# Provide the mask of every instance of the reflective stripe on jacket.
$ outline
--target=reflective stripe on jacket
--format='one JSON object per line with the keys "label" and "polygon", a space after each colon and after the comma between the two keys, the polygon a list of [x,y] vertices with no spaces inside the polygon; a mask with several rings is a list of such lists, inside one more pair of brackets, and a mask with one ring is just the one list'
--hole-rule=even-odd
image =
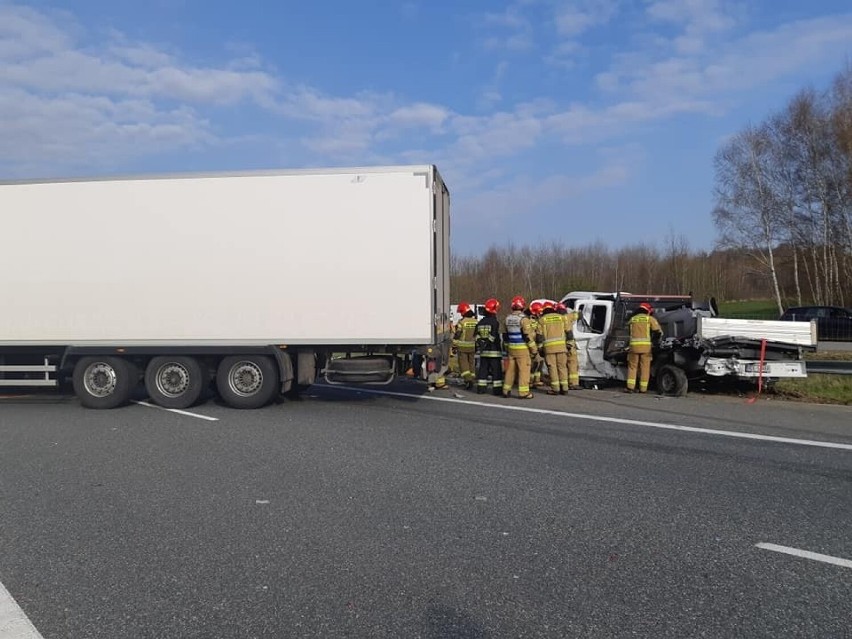
{"label": "reflective stripe on jacket", "polygon": [[529,320],[519,311],[515,311],[506,317],[507,337],[507,347],[509,351],[523,351],[534,348],[534,337],[531,333]]}
{"label": "reflective stripe on jacket", "polygon": [[645,313],[640,312],[631,317],[628,323],[630,338],[630,346],[648,346],[652,345],[651,332],[660,332],[661,328],[656,319]]}
{"label": "reflective stripe on jacket", "polygon": [[562,316],[554,312],[549,312],[542,315],[541,319],[539,320],[540,332],[543,337],[543,345],[546,353],[556,353],[567,352],[567,348],[565,336],[565,323]]}
{"label": "reflective stripe on jacket", "polygon": [[499,322],[495,316],[489,315],[481,319],[478,323],[476,329],[476,347],[481,357],[489,357],[502,358],[502,342],[499,330]]}
{"label": "reflective stripe on jacket", "polygon": [[475,317],[463,317],[460,321],[457,326],[453,343],[461,352],[474,352],[475,348],[475,340],[476,330],[478,322]]}

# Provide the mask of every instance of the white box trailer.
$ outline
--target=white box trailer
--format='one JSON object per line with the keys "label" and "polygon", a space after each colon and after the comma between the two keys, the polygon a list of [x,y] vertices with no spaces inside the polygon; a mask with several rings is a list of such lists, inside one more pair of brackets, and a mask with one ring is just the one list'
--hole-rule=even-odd
{"label": "white box trailer", "polygon": [[0,385],[54,385],[69,375],[84,406],[110,408],[124,403],[141,378],[153,401],[174,409],[194,404],[212,377],[223,400],[235,407],[255,407],[267,403],[275,393],[309,385],[321,374],[331,383],[388,383],[399,368],[398,358],[419,349],[429,356],[432,376],[442,373],[449,347],[449,193],[434,165],[8,182],[0,182],[0,221],[3,231],[0,272],[3,311],[0,317]]}

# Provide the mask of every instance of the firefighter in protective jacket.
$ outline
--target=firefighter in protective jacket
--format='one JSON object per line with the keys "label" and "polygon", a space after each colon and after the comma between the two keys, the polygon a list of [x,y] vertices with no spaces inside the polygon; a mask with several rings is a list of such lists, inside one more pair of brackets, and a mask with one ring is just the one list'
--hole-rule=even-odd
{"label": "firefighter in protective jacket", "polygon": [[574,336],[574,330],[578,314],[575,310],[571,309],[560,303],[558,306],[565,322],[566,328],[567,365],[568,371],[569,388],[573,390],[580,388],[579,377],[579,365],[577,349],[577,345]]}
{"label": "firefighter in protective jacket", "polygon": [[471,389],[476,378],[475,367],[475,340],[477,325],[473,310],[467,302],[461,302],[458,306],[458,311],[462,316],[456,327],[453,344],[457,351],[461,378],[466,389]]}
{"label": "firefighter in protective jacket", "polygon": [[566,324],[563,318],[556,310],[554,302],[546,300],[539,323],[539,333],[542,337],[545,360],[550,377],[551,388],[546,392],[550,395],[565,394],[569,387],[567,364],[567,348],[565,336]]}
{"label": "firefighter in protective jacket", "polygon": [[478,323],[476,329],[476,349],[480,357],[477,375],[477,393],[481,394],[486,392],[490,380],[494,394],[500,396],[502,392],[503,369],[502,364],[502,346],[500,332],[500,325],[496,315],[500,307],[499,301],[491,297],[484,304],[484,316]]}
{"label": "firefighter in protective jacket", "polygon": [[643,302],[628,322],[630,341],[628,353],[628,369],[625,392],[636,392],[637,368],[639,375],[639,387],[638,392],[645,393],[648,389],[652,357],[652,339],[662,335],[662,330],[660,324],[651,314],[653,310],[650,304]]}
{"label": "firefighter in protective jacket", "polygon": [[536,388],[544,386],[542,379],[542,368],[544,361],[541,353],[542,347],[542,340],[539,329],[539,319],[543,306],[541,302],[536,301],[531,303],[526,313],[530,320],[531,329],[534,334],[537,347],[537,352],[532,356],[531,375],[531,385]]}
{"label": "firefighter in protective jacket", "polygon": [[518,391],[521,399],[532,399],[533,395],[530,390],[531,356],[536,356],[538,351],[535,341],[535,334],[531,328],[530,321],[523,312],[527,302],[520,296],[515,296],[511,304],[512,312],[506,317],[506,340],[508,356],[508,362],[503,385],[503,397],[509,397],[517,375]]}

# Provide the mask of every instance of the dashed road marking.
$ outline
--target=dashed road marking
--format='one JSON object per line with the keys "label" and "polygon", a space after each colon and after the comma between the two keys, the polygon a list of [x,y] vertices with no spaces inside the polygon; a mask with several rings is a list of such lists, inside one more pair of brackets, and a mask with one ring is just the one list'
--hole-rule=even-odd
{"label": "dashed road marking", "polygon": [[852,444],[836,442],[780,437],[753,433],[704,428],[674,424],[669,424],[622,418],[576,413],[523,406],[514,406],[443,397],[367,389],[344,386],[332,386],[328,387],[370,394],[419,399],[483,407],[501,410],[550,415],[566,418],[670,430],[743,439],[852,451]]}
{"label": "dashed road marking", "polygon": [[5,587],[0,582],[0,639],[43,639],[42,635],[38,631]]}
{"label": "dashed road marking", "polygon": [[799,557],[848,568],[852,568],[852,560],[845,559],[828,555],[817,553],[785,546],[768,543],[757,543],[756,547],[767,550]]}
{"label": "dashed road marking", "polygon": [[143,401],[135,401],[136,404],[147,407],[167,411],[186,416],[194,417],[200,419],[210,421],[218,421],[218,418],[213,417],[191,412],[178,409],[172,409],[161,407],[151,403]]}

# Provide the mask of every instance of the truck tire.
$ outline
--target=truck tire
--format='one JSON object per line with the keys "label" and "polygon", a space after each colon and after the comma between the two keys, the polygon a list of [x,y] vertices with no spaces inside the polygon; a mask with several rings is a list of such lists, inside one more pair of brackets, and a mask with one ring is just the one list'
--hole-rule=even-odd
{"label": "truck tire", "polygon": [[663,395],[680,397],[687,395],[688,384],[688,380],[685,372],[677,366],[668,364],[661,367],[657,373],[656,378],[656,387],[659,394]]}
{"label": "truck tire", "polygon": [[265,406],[275,397],[279,389],[278,368],[271,357],[250,355],[252,356],[230,356],[223,359],[219,364],[216,377],[217,388],[220,396],[226,404],[233,408],[242,409],[253,409]]}
{"label": "truck tire", "polygon": [[393,358],[378,356],[374,357],[368,356],[345,358],[330,360],[326,367],[326,379],[334,383],[387,383],[392,380],[396,370]]}
{"label": "truck tire", "polygon": [[111,409],[126,404],[139,383],[140,372],[137,366],[131,362],[119,357],[105,356],[103,357],[84,357],[77,362],[73,371],[72,380],[75,393],[84,407],[94,409]]}
{"label": "truck tire", "polygon": [[165,408],[182,409],[190,407],[198,402],[208,380],[201,365],[195,358],[186,356],[159,356],[152,359],[146,368],[145,377],[145,385],[148,395],[155,404]]}

